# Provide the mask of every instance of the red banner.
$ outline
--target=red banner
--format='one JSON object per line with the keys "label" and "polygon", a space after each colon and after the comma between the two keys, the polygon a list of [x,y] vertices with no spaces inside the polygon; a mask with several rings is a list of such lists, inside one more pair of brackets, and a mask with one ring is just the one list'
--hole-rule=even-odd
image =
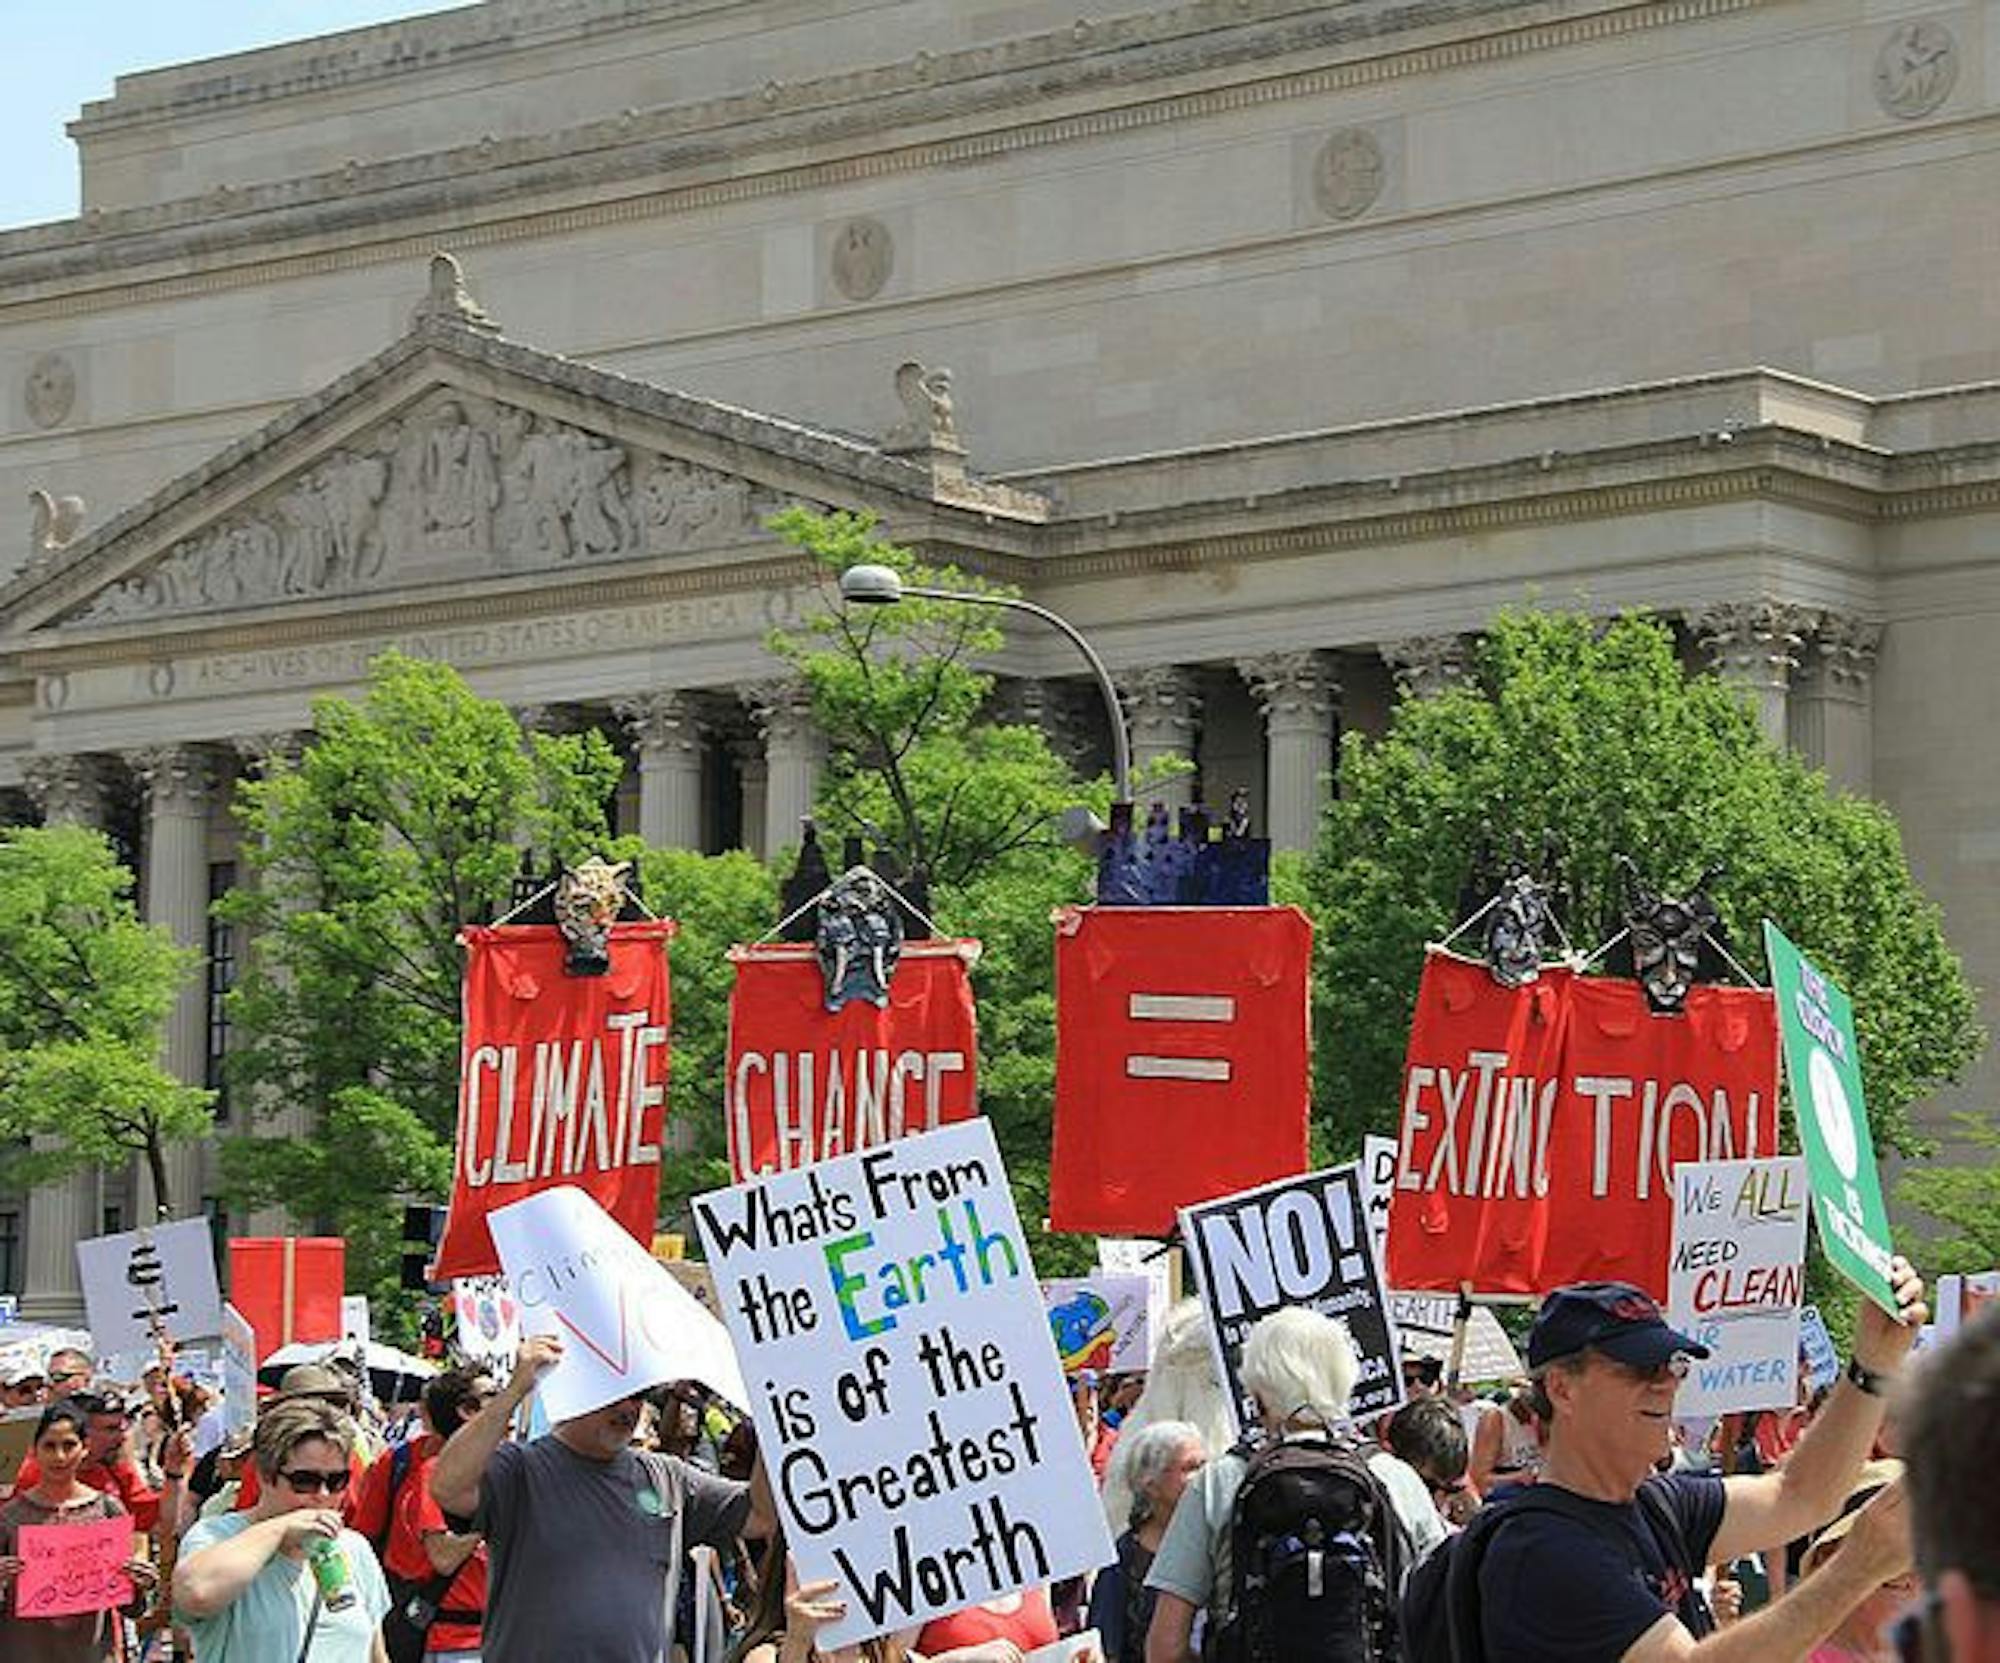
{"label": "red banner", "polygon": [[1433,952],[1425,966],[1406,1064],[1396,1185],[1389,1214],[1388,1281],[1400,1289],[1539,1294],[1570,1281],[1630,1280],[1664,1300],[1672,1230],[1670,1174],[1675,1161],[1764,1155],[1776,1151],[1777,1024],[1772,996],[1760,991],[1704,986],[1691,990],[1683,1015],[1654,1016],[1634,981],[1576,977],[1557,967],[1518,991],[1498,987],[1480,963]]}
{"label": "red banner", "polygon": [[977,1033],[969,969],[978,959],[977,941],[906,941],[891,979],[887,1007],[852,998],[836,1013],[825,1010],[823,975],[812,946],[794,945],[738,947],[730,954],[738,972],[731,999],[728,1086],[729,1149],[733,1175],[739,1183],[762,1172],[786,1170],[973,1117],[976,1112]]}
{"label": "red banner", "polygon": [[488,1212],[555,1184],[584,1188],[643,1245],[651,1242],[656,1217],[669,1056],[670,1004],[667,947],[675,925],[660,920],[613,925],[609,941],[610,970],[599,977],[566,974],[564,939],[553,925],[467,927],[460,935],[468,954],[464,986],[460,1100],[453,1194],[434,1272],[437,1279],[498,1273],[499,1263],[485,1220]]}
{"label": "red banner", "polygon": [[236,1238],[229,1240],[230,1302],[250,1326],[258,1348],[257,1364],[288,1344],[338,1341],[342,1337],[341,1303],[344,1290],[345,1240],[332,1237],[288,1238]]}
{"label": "red banner", "polygon": [[1177,1209],[1306,1172],[1308,1162],[1310,922],[1296,908],[1069,908],[1059,915],[1056,953],[1057,1061],[1049,1219],[1055,1229],[1163,1237],[1173,1227]]}

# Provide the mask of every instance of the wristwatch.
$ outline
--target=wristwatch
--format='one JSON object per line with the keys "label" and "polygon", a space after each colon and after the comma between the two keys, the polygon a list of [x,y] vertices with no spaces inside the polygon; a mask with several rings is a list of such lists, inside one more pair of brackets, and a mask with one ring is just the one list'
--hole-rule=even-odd
{"label": "wristwatch", "polygon": [[1856,1358],[1851,1358],[1846,1367],[1845,1376],[1858,1390],[1867,1395],[1878,1398],[1886,1396],[1893,1377],[1889,1374],[1868,1369]]}

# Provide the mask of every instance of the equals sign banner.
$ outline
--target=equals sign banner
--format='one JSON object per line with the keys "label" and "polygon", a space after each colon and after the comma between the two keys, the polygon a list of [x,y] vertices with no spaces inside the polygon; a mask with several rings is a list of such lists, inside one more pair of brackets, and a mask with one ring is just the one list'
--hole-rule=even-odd
{"label": "equals sign banner", "polygon": [[[1236,1000],[1231,996],[1132,993],[1128,998],[1128,1016],[1135,1021],[1192,1022],[1232,1025],[1236,1020]],[[1232,1076],[1232,1063],[1226,1058],[1169,1055],[1152,1052],[1127,1054],[1125,1071],[1128,1078],[1228,1082]]]}

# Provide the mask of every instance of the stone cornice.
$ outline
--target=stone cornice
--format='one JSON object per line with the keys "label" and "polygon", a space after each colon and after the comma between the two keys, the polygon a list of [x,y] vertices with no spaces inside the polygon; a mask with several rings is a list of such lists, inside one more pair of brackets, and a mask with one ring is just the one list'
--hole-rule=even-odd
{"label": "stone cornice", "polygon": [[[1460,67],[1756,8],[1770,0],[1540,0],[1416,0],[1412,3],[1305,7],[1292,0],[1237,0],[1227,26],[1214,22],[1222,0],[1207,0],[886,65],[600,121],[554,134],[467,146],[0,235],[0,306],[49,317],[421,256],[445,227],[459,248],[689,211],[893,174],[933,169]],[[1059,108],[1066,99],[1078,109],[1024,121],[1020,111]],[[1282,71],[1267,66],[1304,56],[1333,60]],[[1190,86],[1144,93],[1138,89],[1179,78]],[[289,240],[300,246],[287,255],[262,253]]]}

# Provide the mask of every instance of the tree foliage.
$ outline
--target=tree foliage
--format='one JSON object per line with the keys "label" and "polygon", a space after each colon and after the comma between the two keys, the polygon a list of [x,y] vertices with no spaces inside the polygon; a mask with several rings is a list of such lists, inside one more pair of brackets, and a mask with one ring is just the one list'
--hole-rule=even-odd
{"label": "tree foliage", "polygon": [[137,1155],[147,1161],[155,1195],[165,1208],[191,1200],[169,1193],[164,1151],[170,1143],[205,1136],[212,1128],[212,1093],[177,1080],[160,1062],[166,1020],[199,955],[176,946],[165,928],[141,923],[132,904],[132,876],[100,833],[75,827],[0,829],[0,1143],[26,1142],[0,1162],[0,1184],[33,1187],[96,1162],[118,1163]]}
{"label": "tree foliage", "polygon": [[1394,1131],[1400,1071],[1425,943],[1450,931],[1461,886],[1482,843],[1538,851],[1547,832],[1559,839],[1574,900],[1567,926],[1592,945],[1615,929],[1614,856],[1626,853],[1654,883],[1676,892],[1721,865],[1714,889],[1732,951],[1754,974],[1764,974],[1760,920],[1770,916],[1853,996],[1877,1145],[1907,1151],[1919,1147],[1910,1105],[1963,1073],[1982,1043],[1972,989],[1943,935],[1938,912],[1912,881],[1893,818],[1877,804],[1837,792],[1795,755],[1765,741],[1748,707],[1720,680],[1686,673],[1664,625],[1636,617],[1600,627],[1577,617],[1535,614],[1501,617],[1487,636],[1468,684],[1434,697],[1402,700],[1381,740],[1348,735],[1342,749],[1339,799],[1329,810],[1307,884],[1319,935],[1317,1111],[1335,1148],[1352,1151],[1363,1131]]}
{"label": "tree foliage", "polygon": [[441,1198],[448,1182],[457,1099],[462,923],[490,921],[504,910],[525,854],[537,872],[608,847],[605,807],[618,779],[619,759],[602,735],[525,735],[504,706],[475,697],[451,668],[390,653],[375,662],[363,700],[318,699],[310,742],[296,761],[281,759],[238,791],[250,882],[220,903],[223,915],[247,930],[251,952],[231,1002],[234,1078],[257,1116],[302,1107],[316,1133],[311,1141],[237,1137],[223,1151],[232,1199],[322,1220],[349,1238],[352,1281],[381,1285],[393,1277],[400,1222],[394,1196]]}
{"label": "tree foliage", "polygon": [[1927,1274],[1985,1272],[2000,1266],[2000,1129],[1988,1116],[1960,1115],[1957,1122],[1967,1158],[1937,1165],[1909,1165],[1895,1193],[1898,1201],[1926,1217],[1934,1231],[1910,1255],[1921,1263]]}

